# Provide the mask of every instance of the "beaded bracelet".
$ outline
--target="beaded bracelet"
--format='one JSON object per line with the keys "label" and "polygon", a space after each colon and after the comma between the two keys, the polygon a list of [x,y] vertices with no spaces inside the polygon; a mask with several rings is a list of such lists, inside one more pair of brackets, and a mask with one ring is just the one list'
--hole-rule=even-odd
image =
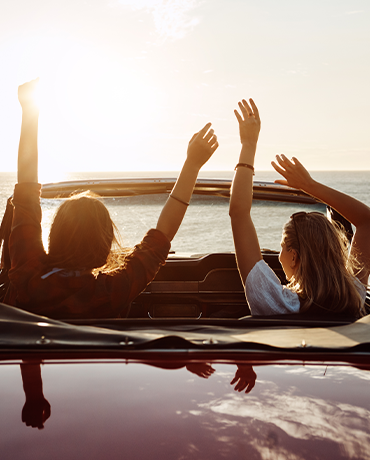
{"label": "beaded bracelet", "polygon": [[189,206],[189,203],[182,200],[176,197],[171,194],[168,196],[179,202],[187,206]]}
{"label": "beaded bracelet", "polygon": [[254,171],[254,167],[252,165],[244,163],[239,163],[235,166],[234,170],[237,170],[238,167],[245,167],[252,170],[253,171],[253,175],[255,175]]}

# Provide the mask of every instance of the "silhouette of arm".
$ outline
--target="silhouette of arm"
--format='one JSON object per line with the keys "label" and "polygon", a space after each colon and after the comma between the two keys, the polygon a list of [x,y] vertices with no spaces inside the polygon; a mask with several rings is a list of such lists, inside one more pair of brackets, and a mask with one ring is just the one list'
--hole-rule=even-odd
{"label": "silhouette of arm", "polygon": [[51,408],[49,402],[44,398],[43,391],[40,363],[23,363],[20,365],[23,384],[26,400],[22,410],[22,420],[26,425],[34,428],[43,429],[45,421],[51,416]]}
{"label": "silhouette of arm", "polygon": [[31,182],[38,182],[38,148],[37,143],[39,110],[34,100],[34,93],[39,80],[37,79],[19,86],[18,91],[18,98],[22,108],[22,120],[21,131],[18,154],[18,183]]}

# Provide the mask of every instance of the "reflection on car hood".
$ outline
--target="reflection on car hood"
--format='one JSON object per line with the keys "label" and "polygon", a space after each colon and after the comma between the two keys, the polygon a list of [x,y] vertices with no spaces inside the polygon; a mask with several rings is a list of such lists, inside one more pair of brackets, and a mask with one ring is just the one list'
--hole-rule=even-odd
{"label": "reflection on car hood", "polygon": [[370,459],[370,400],[368,396],[370,377],[369,368],[370,316],[343,326],[302,327],[288,321],[257,320],[209,322],[103,320],[101,327],[69,324],[39,316],[0,303],[0,394],[2,402],[0,416],[2,436],[2,460],[26,458],[49,459],[119,459],[123,458],[204,459],[244,458],[253,459],[289,458],[294,459]]}
{"label": "reflection on car hood", "polygon": [[[303,365],[299,363],[254,365],[255,385],[248,394],[235,391],[231,384],[238,367],[234,362],[208,362],[214,372],[208,379],[197,376],[197,363],[174,364],[174,369],[164,369],[160,363],[143,363],[113,360],[109,362],[47,362],[42,365],[43,394],[51,409],[43,429],[31,428],[33,420],[24,400],[19,362],[0,364],[0,393],[2,400],[0,419],[2,430],[2,460],[35,458],[39,460],[48,459],[149,459],[267,459],[370,459],[370,401],[368,397],[369,372],[343,365],[337,366]],[[21,366],[36,366],[32,363]]]}

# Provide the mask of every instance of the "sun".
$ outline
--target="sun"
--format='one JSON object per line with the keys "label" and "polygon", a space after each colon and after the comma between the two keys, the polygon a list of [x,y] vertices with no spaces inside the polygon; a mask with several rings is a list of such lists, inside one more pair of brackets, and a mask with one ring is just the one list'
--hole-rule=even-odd
{"label": "sun", "polygon": [[[155,122],[161,115],[161,95],[151,77],[143,72],[140,66],[131,59],[123,59],[115,54],[76,42],[66,42],[62,45],[59,41],[54,44],[52,56],[46,64],[36,52],[37,47],[33,47],[34,60],[39,66],[34,64],[32,68],[32,76],[40,76],[38,95],[40,110],[39,147],[42,162],[39,169],[41,177],[49,181],[53,178],[63,177],[64,171],[94,170],[99,163],[104,168],[104,160],[123,151],[132,152],[134,147],[153,134]],[[125,158],[125,164],[129,167],[130,162],[134,159],[132,155]],[[40,54],[45,54],[45,49],[39,48]]]}

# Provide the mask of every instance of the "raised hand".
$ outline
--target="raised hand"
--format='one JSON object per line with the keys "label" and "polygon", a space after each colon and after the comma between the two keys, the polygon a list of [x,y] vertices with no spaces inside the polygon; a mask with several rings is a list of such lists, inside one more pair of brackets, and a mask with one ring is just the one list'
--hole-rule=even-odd
{"label": "raised hand", "polygon": [[192,165],[193,165],[199,169],[207,162],[219,145],[217,141],[217,137],[214,133],[214,129],[210,129],[212,123],[207,123],[199,132],[194,134],[189,143],[187,153],[187,161],[190,161]]}
{"label": "raised hand", "polygon": [[308,172],[300,162],[294,157],[290,161],[286,156],[282,154],[283,155],[276,155],[276,159],[277,163],[273,161],[271,163],[275,170],[286,179],[280,179],[274,181],[277,183],[299,189],[306,190],[314,183],[314,181]]}
{"label": "raised hand", "polygon": [[21,85],[18,88],[18,99],[22,108],[23,109],[32,108],[37,110],[37,105],[35,99],[35,93],[37,89],[39,81],[39,78],[37,78]]}
{"label": "raised hand", "polygon": [[256,145],[258,140],[261,124],[259,113],[256,105],[252,99],[249,99],[250,105],[248,103],[244,98],[242,101],[238,103],[241,113],[241,114],[236,110],[234,110],[235,115],[239,123],[239,129],[241,144],[246,145],[244,144]]}

